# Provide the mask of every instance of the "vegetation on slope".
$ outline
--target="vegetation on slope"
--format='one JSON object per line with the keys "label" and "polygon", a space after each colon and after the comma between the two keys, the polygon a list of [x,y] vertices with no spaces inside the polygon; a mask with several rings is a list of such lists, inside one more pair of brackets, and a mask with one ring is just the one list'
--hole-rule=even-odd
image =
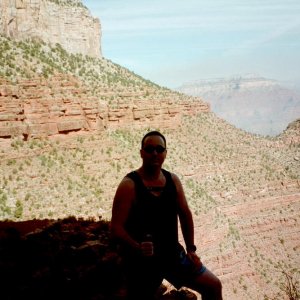
{"label": "vegetation on slope", "polygon": [[170,92],[168,89],[162,88],[157,85],[110,61],[104,58],[99,59],[79,54],[71,54],[66,51],[58,44],[52,46],[42,41],[31,39],[24,41],[16,41],[0,35],[0,76],[13,81],[20,79],[29,79],[38,76],[46,78],[56,73],[60,73],[69,74],[75,76],[88,86],[91,93],[106,101],[105,92],[112,91],[116,94],[124,92],[128,93],[145,92],[145,100],[149,96],[152,89],[161,94]]}
{"label": "vegetation on slope", "polygon": [[[195,100],[195,97],[188,96],[159,86],[151,81],[147,80],[123,67],[104,58],[96,58],[79,54],[73,54],[69,53],[58,44],[53,46],[42,41],[33,39],[22,41],[17,41],[0,35],[0,76],[15,84],[20,80],[29,80],[35,78],[41,77],[46,79],[55,74],[67,74],[74,77],[85,86],[87,93],[85,96],[94,96],[113,107],[129,101],[148,101],[157,100],[166,101],[171,98],[173,102],[191,99]],[[198,98],[199,101],[203,100]]]}
{"label": "vegetation on slope", "polygon": [[[271,292],[280,275],[278,271],[283,267],[287,270],[293,270],[291,274],[300,274],[296,264],[299,258],[297,246],[293,245],[285,228],[290,223],[295,229],[299,227],[299,212],[296,201],[280,207],[276,199],[293,194],[300,190],[295,184],[282,189],[281,183],[296,183],[299,178],[299,168],[287,168],[292,161],[282,159],[287,156],[293,157],[299,154],[299,146],[287,147],[275,147],[276,141],[261,138],[239,130],[210,114],[201,114],[196,117],[186,117],[181,127],[175,130],[163,130],[168,139],[168,157],[165,164],[165,168],[176,172],[182,179],[189,203],[195,216],[197,237],[209,238],[211,232],[216,239],[209,248],[200,242],[202,257],[209,262],[216,258],[223,259],[232,254],[241,258],[240,267],[248,265],[266,286],[271,286]],[[9,218],[13,220],[48,219],[66,218],[72,215],[86,219],[93,218],[97,220],[100,215],[109,220],[112,200],[116,186],[125,174],[140,165],[139,149],[141,138],[146,130],[117,129],[100,135],[69,137],[64,140],[33,140],[26,142],[16,139],[6,142],[5,147],[1,147],[0,167],[3,172],[0,178],[2,214],[1,219]],[[251,299],[257,288],[257,283],[242,273],[234,276],[235,280],[225,283],[227,294],[233,299]],[[280,221],[282,225],[277,229],[259,233],[259,238],[248,233],[248,227],[256,228],[273,220],[274,222]],[[275,207],[264,207],[271,197]],[[247,207],[251,210],[234,214],[230,213]],[[251,216],[252,205],[256,206],[255,215]],[[270,290],[265,290],[266,294],[271,295]]]}
{"label": "vegetation on slope", "polygon": [[[299,247],[293,244],[299,225],[298,200],[281,201],[284,197],[291,198],[299,192],[300,171],[297,159],[300,155],[299,143],[292,143],[288,145],[279,139],[268,139],[249,134],[230,125],[209,112],[195,117],[186,117],[181,126],[175,130],[161,130],[166,134],[168,142],[168,156],[165,167],[179,175],[184,185],[188,200],[195,216],[197,240],[201,246],[201,255],[214,266],[225,281],[227,275],[233,279],[225,283],[227,296],[231,299],[250,299],[260,286],[268,286],[276,290],[277,277],[270,273],[280,260],[287,271],[295,268],[294,273],[299,275]],[[145,129],[133,130],[120,128],[96,135],[76,136],[54,140],[45,139],[24,141],[18,138],[0,141],[0,219],[22,220],[67,218],[72,215],[86,219],[102,217],[109,220],[113,195],[118,183],[126,173],[140,166],[139,147]],[[48,77],[56,73],[65,73],[78,77],[88,87],[88,91],[100,99],[111,103],[124,93],[142,93],[145,100],[163,98],[169,92],[175,97],[180,95],[158,86],[107,60],[69,54],[58,45],[53,47],[37,41],[18,42],[2,37],[0,43],[0,76],[16,82],[20,79],[30,79],[36,76]],[[226,258],[233,256],[238,260],[239,272],[229,275],[225,272],[235,266],[222,266],[232,261]],[[262,227],[262,232],[255,231]],[[268,223],[271,227],[268,232]]]}

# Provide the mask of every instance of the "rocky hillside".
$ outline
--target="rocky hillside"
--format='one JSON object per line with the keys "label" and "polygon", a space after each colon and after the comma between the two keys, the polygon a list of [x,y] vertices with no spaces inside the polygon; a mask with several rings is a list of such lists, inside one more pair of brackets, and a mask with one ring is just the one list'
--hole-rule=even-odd
{"label": "rocky hillside", "polygon": [[20,136],[25,139],[50,136],[75,132],[94,132],[98,133],[106,129],[122,126],[153,126],[170,127],[179,125],[184,114],[192,114],[209,111],[209,106],[200,99],[187,96],[162,88],[103,58],[101,59],[80,55],[69,54],[59,45],[53,47],[49,44],[33,41],[17,41],[0,36],[0,63],[2,67],[0,73],[0,137],[5,138]]}
{"label": "rocky hillside", "polygon": [[212,111],[225,120],[238,127],[253,133],[274,136],[280,134],[287,126],[291,122],[300,117],[300,92],[287,87],[276,81],[254,76],[239,77],[228,79],[223,78],[212,80],[206,80],[188,83],[177,89],[189,95],[200,96],[210,103]]}
{"label": "rocky hillside", "polygon": [[1,0],[0,5],[0,34],[12,38],[19,40],[24,40],[31,38],[44,41],[53,45],[58,44],[62,45],[64,49],[71,53],[79,53],[100,58],[101,56],[101,29],[99,19],[92,17],[88,9],[84,6],[80,0],[17,0],[13,1],[7,0]]}
{"label": "rocky hillside", "polygon": [[[299,276],[299,251],[300,243],[299,208],[300,200],[299,171],[299,144],[285,139],[266,139],[243,132],[228,124],[211,113],[201,113],[196,116],[185,116],[179,128],[161,128],[168,138],[168,157],[164,167],[175,172],[181,177],[195,220],[197,246],[204,262],[223,280],[225,299],[260,299],[267,295],[274,296],[279,290],[277,284],[282,280],[280,272],[283,268],[295,276]],[[97,220],[99,216],[109,220],[114,192],[118,183],[126,173],[140,165],[139,150],[140,140],[146,129],[118,128],[96,134],[57,136],[47,139],[23,141],[17,138],[0,140],[1,154],[0,166],[3,172],[0,178],[2,219],[18,220],[67,218],[71,216]]]}

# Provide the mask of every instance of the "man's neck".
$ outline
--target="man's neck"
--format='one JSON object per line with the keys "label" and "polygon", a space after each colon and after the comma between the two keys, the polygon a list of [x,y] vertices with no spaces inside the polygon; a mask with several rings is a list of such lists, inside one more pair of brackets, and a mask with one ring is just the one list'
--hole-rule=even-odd
{"label": "man's neck", "polygon": [[142,166],[139,170],[140,173],[144,180],[154,181],[159,179],[161,174],[161,168],[148,168],[144,166]]}

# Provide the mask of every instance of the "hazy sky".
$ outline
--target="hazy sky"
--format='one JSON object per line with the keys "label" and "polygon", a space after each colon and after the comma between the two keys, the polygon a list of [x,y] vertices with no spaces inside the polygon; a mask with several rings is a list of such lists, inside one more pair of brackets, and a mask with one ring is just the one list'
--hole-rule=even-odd
{"label": "hazy sky", "polygon": [[199,79],[222,77],[228,77],[253,73],[268,78],[294,82],[300,85],[300,0],[148,0],[82,0],[93,16],[100,18],[102,29],[102,50],[103,56],[160,85],[174,88],[179,86],[183,83]]}

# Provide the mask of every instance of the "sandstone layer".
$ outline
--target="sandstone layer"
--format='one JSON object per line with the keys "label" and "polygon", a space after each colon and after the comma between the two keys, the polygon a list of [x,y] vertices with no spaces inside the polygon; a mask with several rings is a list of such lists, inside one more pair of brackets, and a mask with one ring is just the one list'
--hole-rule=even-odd
{"label": "sandstone layer", "polygon": [[86,89],[79,80],[73,77],[64,75],[56,75],[47,80],[43,78],[38,78],[30,80],[22,80],[17,84],[13,84],[6,80],[0,79],[0,138],[8,138],[20,136],[24,139],[44,137],[81,131],[90,132],[100,132],[106,129],[122,127],[136,127],[155,126],[165,128],[179,126],[183,115],[194,115],[200,112],[209,112],[209,106],[205,103],[198,101],[189,101],[175,102],[168,96],[163,99],[152,99],[148,101],[136,99],[134,94],[120,96],[118,101],[111,106],[93,96],[89,96]]}

